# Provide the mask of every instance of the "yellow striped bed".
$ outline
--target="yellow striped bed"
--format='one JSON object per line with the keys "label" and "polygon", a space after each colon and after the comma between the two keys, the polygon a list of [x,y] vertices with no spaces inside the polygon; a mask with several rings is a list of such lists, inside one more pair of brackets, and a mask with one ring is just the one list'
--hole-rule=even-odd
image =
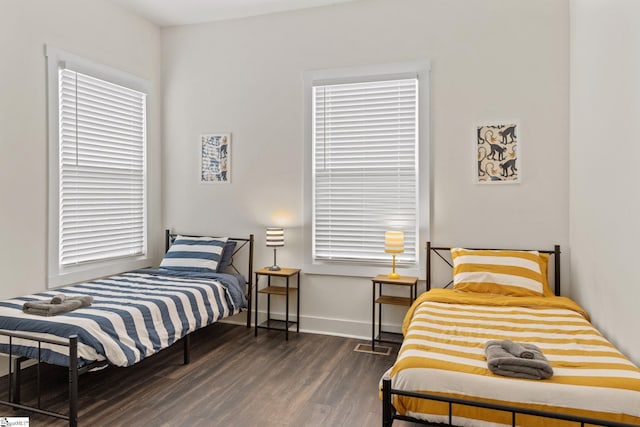
{"label": "yellow striped bed", "polygon": [[[403,325],[404,340],[396,362],[387,374],[392,379],[392,389],[418,392],[587,417],[640,425],[640,369],[625,357],[592,326],[586,313],[572,300],[562,297],[514,297],[463,292],[433,288],[419,297],[408,312]],[[492,339],[508,339],[536,344],[543,352],[553,367],[554,375],[548,380],[525,380],[495,375],[488,370],[483,344]],[[393,405],[400,414],[436,423],[448,423],[448,407],[446,403],[393,395]],[[512,425],[511,414],[487,409],[453,405],[453,424],[459,426],[492,426]],[[518,414],[515,425],[531,427],[575,426],[576,423]]]}

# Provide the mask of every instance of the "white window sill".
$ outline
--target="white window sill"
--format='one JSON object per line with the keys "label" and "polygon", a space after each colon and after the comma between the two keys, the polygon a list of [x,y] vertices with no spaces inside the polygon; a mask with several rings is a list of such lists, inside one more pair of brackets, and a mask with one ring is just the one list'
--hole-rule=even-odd
{"label": "white window sill", "polygon": [[[309,263],[304,265],[303,270],[305,274],[329,275],[353,277],[373,277],[379,274],[387,274],[391,272],[391,266],[376,266],[351,264],[315,263]],[[400,267],[396,266],[396,272],[403,276],[419,276],[417,266],[407,267]]]}
{"label": "white window sill", "polygon": [[117,274],[142,268],[149,267],[150,263],[148,257],[138,257],[138,258],[99,263],[95,263],[73,267],[68,267],[63,271],[48,277],[48,287],[49,289],[81,282]]}

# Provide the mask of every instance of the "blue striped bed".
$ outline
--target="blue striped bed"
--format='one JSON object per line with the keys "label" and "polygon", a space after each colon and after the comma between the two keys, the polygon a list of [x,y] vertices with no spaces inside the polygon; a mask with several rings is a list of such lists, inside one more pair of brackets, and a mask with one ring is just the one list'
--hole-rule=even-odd
{"label": "blue striped bed", "polygon": [[[115,366],[129,366],[169,346],[189,333],[221,319],[238,313],[247,307],[244,291],[245,280],[240,276],[228,274],[179,272],[160,269],[150,269],[132,272],[27,296],[0,301],[0,330],[12,332],[26,332],[37,337],[56,338],[67,338],[75,333],[78,337],[79,367],[98,361],[106,361]],[[22,313],[22,306],[26,301],[49,300],[56,294],[73,295],[91,295],[94,299],[91,306],[55,316],[46,317]],[[68,367],[68,348],[51,344],[42,343],[41,360],[49,363]],[[36,342],[14,338],[12,353],[34,359],[38,357],[38,348]],[[0,335],[0,352],[8,353],[8,337]]]}

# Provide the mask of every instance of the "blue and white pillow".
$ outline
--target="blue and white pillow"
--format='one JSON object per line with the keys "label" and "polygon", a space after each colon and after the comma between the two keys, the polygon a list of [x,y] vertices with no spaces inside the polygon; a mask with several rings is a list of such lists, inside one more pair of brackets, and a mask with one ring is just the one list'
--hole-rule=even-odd
{"label": "blue and white pillow", "polygon": [[228,268],[233,264],[233,257],[234,253],[237,243],[235,240],[227,240],[224,247],[220,262],[218,265],[217,271],[222,273],[227,272]]}
{"label": "blue and white pillow", "polygon": [[207,272],[216,272],[222,257],[222,253],[228,238],[196,237],[184,236],[178,235],[161,262],[160,267],[165,269],[186,271]]}

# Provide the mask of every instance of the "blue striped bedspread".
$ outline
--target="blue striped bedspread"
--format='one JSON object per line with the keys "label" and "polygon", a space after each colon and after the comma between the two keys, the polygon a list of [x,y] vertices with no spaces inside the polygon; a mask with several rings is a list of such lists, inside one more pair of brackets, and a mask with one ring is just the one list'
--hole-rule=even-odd
{"label": "blue striped bedspread", "polygon": [[[244,281],[234,275],[214,273],[209,274],[182,272],[171,272],[160,269],[151,269],[131,272],[22,297],[0,301],[0,330],[24,333],[37,337],[56,338],[67,338],[74,334],[78,336],[78,349],[79,367],[97,361],[106,361],[115,366],[129,366],[171,345],[189,333],[224,318],[238,313],[248,305],[244,295]],[[73,295],[91,295],[94,299],[91,306],[66,313],[48,317],[26,314],[21,310],[26,301],[48,301],[56,294]],[[43,343],[41,349],[41,360],[55,365],[68,366],[68,347]],[[34,341],[13,338],[12,353],[34,359],[38,358],[38,345]],[[0,336],[0,352],[8,353],[8,336]]]}

